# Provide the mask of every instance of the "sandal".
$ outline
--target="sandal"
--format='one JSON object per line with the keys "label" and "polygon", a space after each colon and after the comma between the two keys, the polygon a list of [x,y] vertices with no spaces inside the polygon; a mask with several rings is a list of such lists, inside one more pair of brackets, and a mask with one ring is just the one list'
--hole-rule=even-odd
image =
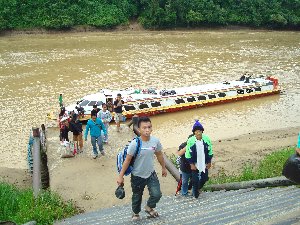
{"label": "sandal", "polygon": [[141,219],[139,215],[140,214],[133,214],[132,217],[132,221],[139,221]]}
{"label": "sandal", "polygon": [[145,211],[148,215],[148,218],[154,218],[159,217],[159,215],[157,211],[156,211],[152,208],[148,207],[149,209],[148,211],[145,207]]}

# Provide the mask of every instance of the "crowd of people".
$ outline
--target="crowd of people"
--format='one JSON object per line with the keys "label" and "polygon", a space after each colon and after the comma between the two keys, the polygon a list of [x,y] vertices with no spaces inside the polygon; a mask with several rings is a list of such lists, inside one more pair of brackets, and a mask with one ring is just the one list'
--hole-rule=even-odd
{"label": "crowd of people", "polygon": [[[151,217],[157,217],[159,215],[155,208],[162,195],[158,178],[154,168],[154,154],[162,168],[162,177],[168,176],[162,151],[162,146],[158,138],[151,136],[152,130],[152,125],[151,120],[147,117],[140,117],[138,123],[138,128],[140,132],[141,148],[140,153],[136,156],[131,175],[132,199],[132,209],[133,213],[132,220],[139,220],[143,193],[147,185],[150,196],[144,209],[147,214]],[[208,170],[211,166],[211,162],[213,155],[211,142],[209,137],[203,133],[204,129],[200,122],[196,121],[192,129],[192,133],[185,142],[181,144],[177,153],[180,159],[180,169],[182,181],[181,192],[181,196],[192,196],[198,199],[199,191],[208,179]],[[95,160],[100,154],[105,155],[103,143],[108,143],[108,135],[109,125],[113,117],[106,104],[104,102],[100,110],[96,104],[91,112],[91,118],[87,122],[85,130],[83,135],[82,123],[79,120],[79,113],[71,112],[68,114],[63,106],[62,95],[59,95],[59,103],[61,107],[60,117],[60,141],[69,141],[68,134],[70,130],[73,134],[73,141],[78,147],[78,152],[83,152],[83,138],[86,142],[89,133],[90,135],[92,150],[92,156]],[[121,188],[124,184],[124,174],[130,163],[135,153],[136,145],[136,141],[133,140],[128,147],[128,153],[123,165],[123,167],[117,179],[117,183]],[[120,130],[120,122],[122,118],[122,107],[124,103],[119,93],[113,103],[114,117],[118,133]],[[193,189],[190,195],[189,189]]]}
{"label": "crowd of people", "polygon": [[[132,220],[137,221],[141,219],[140,214],[141,210],[142,199],[145,187],[147,186],[149,193],[149,197],[144,208],[144,210],[150,218],[158,217],[159,213],[155,209],[157,204],[162,196],[159,179],[154,167],[154,155],[161,166],[162,176],[167,177],[167,171],[165,162],[162,151],[162,146],[159,139],[151,135],[152,131],[152,125],[151,120],[147,117],[140,117],[138,121],[138,129],[140,133],[140,144],[138,154],[135,154],[137,150],[138,145],[136,140],[132,140],[127,149],[127,154],[117,178],[118,187],[116,191],[116,195],[119,199],[124,197],[124,175],[129,166],[132,166],[131,176],[132,202]],[[197,119],[191,130],[192,132],[185,141],[179,147],[177,152],[180,171],[180,195],[184,197],[192,197],[197,199],[203,187],[209,178],[208,174],[212,164],[213,152],[212,147],[212,143],[208,135],[204,134],[204,127]],[[87,140],[87,136],[90,131],[93,154],[93,158],[97,158],[99,154],[104,155],[103,143],[108,143],[108,136],[109,124],[112,120],[112,116],[106,104],[103,104],[101,110],[95,106],[91,113],[91,118],[87,123],[84,135],[85,142]],[[61,139],[68,140],[68,131],[73,132],[73,140],[78,142],[81,151],[83,146],[82,139],[82,125],[78,120],[76,114],[71,114],[69,118],[65,116],[66,111],[62,110],[60,114],[60,120],[64,127],[61,127]],[[124,103],[120,94],[118,94],[116,99],[113,104],[114,110],[114,117],[118,133],[120,130],[120,121],[122,114],[122,106]],[[299,133],[298,144],[295,151],[300,155],[300,135]],[[100,133],[103,132],[103,140]],[[135,162],[132,164],[133,158]]]}
{"label": "crowd of people", "polygon": [[[158,212],[155,209],[162,195],[158,178],[154,168],[154,155],[155,155],[162,168],[162,175],[163,177],[167,176],[167,172],[164,159],[162,153],[162,146],[158,138],[151,136],[152,128],[151,120],[147,117],[140,117],[138,123],[138,128],[140,132],[140,138],[142,143],[140,152],[135,158],[131,175],[132,199],[132,212],[133,210],[132,220],[136,221],[141,219],[140,214],[143,193],[146,185],[149,191],[149,198],[143,210],[148,214],[148,217],[154,218],[159,216]],[[211,167],[211,162],[213,157],[212,144],[210,139],[207,135],[203,134],[204,129],[201,123],[197,120],[192,128],[192,133],[187,139],[187,141],[181,144],[177,153],[180,158],[181,186],[181,196],[186,197],[190,196],[195,198],[199,197],[200,190],[208,180],[208,171]],[[122,168],[117,179],[117,183],[119,186],[116,192],[116,196],[118,197],[120,191],[120,187],[124,186],[124,178],[125,172],[129,166],[133,157],[135,154],[137,142],[133,139],[128,147],[127,155]],[[189,193],[189,185],[191,188],[193,192]]]}
{"label": "crowd of people", "polygon": [[111,110],[114,112],[114,121],[116,122],[117,132],[121,131],[120,130],[120,122],[123,116],[122,114],[124,101],[123,102],[121,94],[118,94],[113,104],[109,104],[103,103],[100,110],[97,105],[93,105],[93,108],[90,115],[91,117],[87,122],[84,134],[83,131],[82,124],[80,120],[84,115],[84,111],[83,107],[79,105],[75,107],[76,111],[67,112],[65,107],[64,107],[62,94],[60,94],[58,100],[60,108],[59,118],[60,138],[61,143],[70,142],[69,136],[69,132],[73,132],[73,142],[77,153],[83,152],[83,137],[86,142],[89,133],[90,133],[92,148],[92,156],[95,160],[98,156],[100,151],[101,155],[105,155],[103,147],[103,143],[106,144],[108,143],[108,137],[109,125],[113,118]]}
{"label": "crowd of people", "polygon": [[[154,154],[162,168],[162,177],[168,176],[162,151],[162,146],[158,138],[151,136],[152,130],[152,125],[151,120],[147,117],[140,117],[138,123],[138,128],[140,132],[141,149],[138,155],[136,156],[131,174],[132,200],[132,209],[133,213],[132,220],[139,220],[143,193],[147,185],[150,196],[144,209],[147,214],[151,217],[157,217],[159,215],[155,208],[162,195],[158,178],[154,168]],[[177,153],[180,159],[180,169],[182,181],[181,192],[181,196],[192,196],[198,199],[199,191],[208,179],[208,170],[211,166],[211,162],[213,155],[211,142],[209,137],[203,133],[204,129],[200,122],[196,121],[192,129],[192,133],[183,144],[181,144]],[[109,125],[113,118],[112,114],[105,103],[103,103],[100,110],[96,104],[91,112],[91,117],[87,122],[84,133],[79,117],[83,110],[78,110],[81,106],[77,106],[77,113],[73,112],[66,112],[63,103],[62,95],[59,95],[59,102],[61,110],[59,115],[60,133],[60,141],[69,141],[68,133],[73,132],[73,141],[76,145],[79,153],[83,151],[83,140],[86,141],[89,133],[92,146],[92,156],[95,160],[99,155],[105,155],[103,144],[108,143],[108,137]],[[121,188],[124,184],[124,174],[134,156],[137,145],[134,140],[128,145],[128,153],[117,180],[117,183]],[[114,117],[118,133],[120,130],[120,122],[122,119],[122,108],[124,103],[121,94],[118,94],[113,104]],[[188,189],[192,189],[191,195]]]}

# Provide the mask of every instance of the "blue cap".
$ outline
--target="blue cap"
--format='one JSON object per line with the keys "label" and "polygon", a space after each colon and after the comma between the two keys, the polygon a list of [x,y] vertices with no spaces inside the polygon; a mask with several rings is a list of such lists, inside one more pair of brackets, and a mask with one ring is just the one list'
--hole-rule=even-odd
{"label": "blue cap", "polygon": [[193,124],[192,132],[196,132],[194,131],[199,130],[204,131],[204,129],[202,125],[199,121],[200,120],[196,120],[194,126]]}

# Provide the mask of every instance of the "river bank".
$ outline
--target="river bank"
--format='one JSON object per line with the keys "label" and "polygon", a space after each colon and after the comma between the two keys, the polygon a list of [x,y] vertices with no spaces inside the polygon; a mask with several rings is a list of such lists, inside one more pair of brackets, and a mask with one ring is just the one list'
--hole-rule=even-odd
{"label": "river bank", "polygon": [[[91,158],[91,154],[89,141],[86,143],[85,152],[73,158],[65,159],[60,158],[58,139],[55,127],[47,130],[48,138],[48,152],[50,176],[51,190],[55,191],[66,200],[72,199],[78,207],[85,211],[93,211],[100,208],[105,208],[131,202],[131,197],[130,182],[129,177],[125,177],[125,185],[126,197],[122,200],[117,199],[114,195],[117,173],[116,174],[115,155],[118,150],[115,147],[119,141],[113,142],[105,146],[106,156],[98,158],[95,160]],[[244,163],[251,163],[256,164],[267,154],[285,147],[295,146],[300,127],[287,127],[289,128],[267,131],[257,132],[239,136],[233,138],[213,141],[214,153],[213,166],[210,173],[210,177],[217,176],[219,173],[234,174],[240,173]],[[1,179],[22,187],[31,187],[31,179],[24,170],[0,168],[0,175]],[[156,164],[162,190],[164,195],[174,195],[177,183],[169,173],[167,178],[162,178],[160,167]],[[125,125],[120,135],[120,139],[126,141],[131,138],[131,133]],[[171,149],[164,149],[165,153],[169,155],[177,151],[172,147]],[[111,139],[115,138],[114,133],[114,127],[111,127],[112,131]],[[145,192],[147,197],[147,190]]]}
{"label": "river bank", "polygon": [[92,33],[105,33],[126,32],[184,32],[188,32],[211,31],[242,31],[263,32],[286,31],[298,32],[300,29],[295,29],[285,28],[277,29],[265,27],[255,27],[235,25],[220,26],[216,26],[212,27],[211,26],[197,27],[180,27],[169,29],[145,29],[142,25],[135,21],[128,24],[124,25],[117,26],[116,28],[107,29],[103,29],[90,26],[86,25],[87,26],[77,26],[67,29],[55,30],[38,28],[30,29],[8,30],[4,30],[0,31],[0,36],[11,36],[34,35],[46,35],[51,34],[55,35],[60,34],[69,34]]}
{"label": "river bank", "polygon": [[48,29],[38,28],[28,29],[8,30],[4,30],[0,31],[0,36],[8,36],[29,35],[50,34],[73,34],[85,32],[94,32],[98,33],[109,32],[132,31],[143,31],[147,30],[143,28],[139,23],[135,22],[131,22],[130,24],[117,26],[116,28],[108,29],[104,29],[98,28],[91,26],[86,25],[84,26],[77,26],[67,29]]}

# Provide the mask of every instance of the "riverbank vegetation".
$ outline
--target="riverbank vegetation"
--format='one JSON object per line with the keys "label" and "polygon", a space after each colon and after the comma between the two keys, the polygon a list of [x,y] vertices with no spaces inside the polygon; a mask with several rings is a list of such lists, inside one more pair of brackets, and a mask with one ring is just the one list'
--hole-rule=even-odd
{"label": "riverbank vegetation", "polygon": [[[248,181],[282,176],[282,171],[284,164],[289,157],[290,156],[295,153],[295,147],[285,148],[269,154],[264,157],[258,164],[250,163],[244,165],[240,173],[227,174],[223,171],[219,172],[219,174],[210,177],[210,178],[206,185],[213,184],[221,184],[235,182]],[[169,158],[178,169],[176,161],[176,157],[173,153]]]}
{"label": "riverbank vegetation", "polygon": [[69,29],[79,26],[87,26],[105,29],[112,29],[120,25],[124,25],[128,24],[130,20],[137,20],[141,25],[147,29],[159,29],[185,27],[204,27],[234,25],[242,26],[272,28],[300,29],[300,0],[100,0],[66,0],[62,1],[40,0],[0,0],[0,30],[8,30],[31,29],[41,28],[48,29]]}
{"label": "riverbank vegetation", "polygon": [[31,189],[21,190],[10,184],[2,183],[0,181],[0,221],[12,221],[18,224],[22,224],[26,223],[30,221],[35,221],[39,224],[53,224],[54,221],[69,217],[73,215],[78,214],[78,211],[71,202],[65,203],[62,200],[58,195],[49,191],[45,191],[40,194],[36,201],[34,199],[33,193]]}
{"label": "riverbank vegetation", "polygon": [[255,180],[275,177],[282,176],[283,167],[286,161],[291,155],[295,153],[295,148],[291,147],[277,151],[267,155],[256,165],[252,163],[249,163],[244,166],[241,173],[239,174],[236,173],[227,175],[224,171],[220,172],[217,176],[212,177],[206,184],[220,184],[224,183],[237,182]]}

